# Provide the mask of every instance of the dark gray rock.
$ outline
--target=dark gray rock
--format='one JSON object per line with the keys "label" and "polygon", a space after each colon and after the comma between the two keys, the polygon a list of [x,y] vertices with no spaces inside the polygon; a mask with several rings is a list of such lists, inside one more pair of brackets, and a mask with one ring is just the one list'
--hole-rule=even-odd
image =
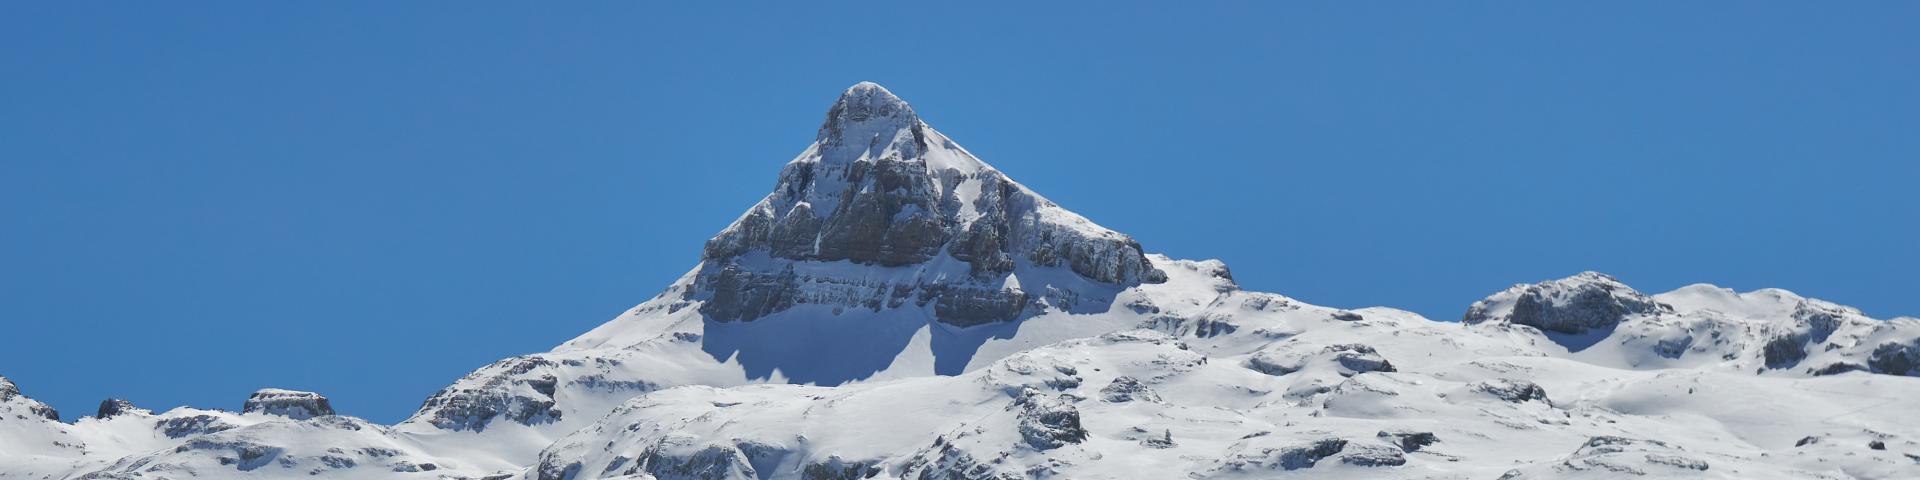
{"label": "dark gray rock", "polygon": [[878,477],[884,470],[883,466],[876,462],[865,462],[847,461],[835,456],[830,456],[827,461],[807,464],[801,471],[801,480],[853,480]]}
{"label": "dark gray rock", "polygon": [[1170,429],[1163,429],[1162,435],[1150,436],[1141,439],[1141,445],[1148,448],[1162,449],[1175,447],[1176,445],[1171,435]]}
{"label": "dark gray rock", "polygon": [[1595,436],[1576,450],[1575,456],[1588,456],[1596,454],[1627,452],[1628,447],[1644,442],[1650,443],[1657,446],[1666,446],[1663,442],[1648,440],[1639,440],[1616,436]]}
{"label": "dark gray rock", "polygon": [[1376,435],[1407,452],[1416,451],[1440,441],[1433,432],[1415,431],[1381,431]]}
{"label": "dark gray rock", "polygon": [[1492,379],[1472,383],[1469,388],[1474,391],[1486,394],[1510,403],[1521,403],[1531,401],[1538,401],[1552,405],[1543,387],[1528,381],[1512,379]]}
{"label": "dark gray rock", "polygon": [[1159,402],[1160,398],[1156,393],[1136,379],[1128,376],[1118,376],[1109,385],[1101,389],[1100,394],[1102,399],[1109,402],[1120,403],[1134,401]]}
{"label": "dark gray rock", "polygon": [[558,421],[563,413],[555,407],[554,395],[559,380],[551,374],[531,375],[535,370],[553,368],[557,363],[538,356],[524,356],[502,360],[472,373],[458,382],[436,393],[424,402],[420,414],[429,415],[428,422],[440,428],[458,431],[483,431],[496,417],[524,425],[535,425]]}
{"label": "dark gray rock", "polygon": [[1868,367],[1850,362],[1836,362],[1817,369],[1809,369],[1808,373],[1815,376],[1824,376],[1856,371],[1870,371]]}
{"label": "dark gray rock", "polygon": [[1325,349],[1332,354],[1332,358],[1341,368],[1342,376],[1353,376],[1361,373],[1376,372],[1393,372],[1397,371],[1391,363],[1379,355],[1375,349],[1369,346],[1361,344],[1342,344],[1329,346]]}
{"label": "dark gray rock", "polygon": [[439,468],[436,464],[430,463],[416,463],[408,461],[398,461],[390,467],[391,471],[404,473],[417,472],[433,471]]}
{"label": "dark gray rock", "polygon": [[706,277],[706,289],[712,292],[712,297],[700,307],[701,312],[715,320],[722,321],[749,320],[792,307],[796,303],[797,291],[797,279],[790,264],[779,272],[769,273],[754,272],[740,268],[737,264],[729,262],[711,277]]}
{"label": "dark gray rock", "polygon": [[1665,358],[1676,359],[1684,355],[1693,345],[1695,338],[1691,335],[1682,335],[1677,337],[1667,338],[1663,338],[1657,341],[1653,348],[1655,353]]}
{"label": "dark gray rock", "polygon": [[1316,465],[1318,461],[1341,453],[1348,445],[1347,441],[1335,438],[1325,438],[1308,443],[1292,446],[1282,451],[1278,458],[1279,462],[1277,466],[1285,470],[1293,470],[1310,468]]}
{"label": "dark gray rock", "polygon": [[1876,373],[1911,376],[1920,376],[1920,340],[1910,344],[1888,343],[1875,347],[1869,359],[1868,366]]}
{"label": "dark gray rock", "polygon": [[1772,369],[1780,369],[1794,367],[1807,356],[1806,346],[1809,338],[1804,334],[1789,334],[1773,338],[1763,345],[1763,359],[1767,368]]}
{"label": "dark gray rock", "polygon": [[542,454],[540,462],[532,468],[532,473],[537,480],[575,480],[584,466],[578,461],[559,461],[551,455],[550,451]]}
{"label": "dark gray rock", "polygon": [[1296,362],[1289,362],[1282,358],[1268,355],[1256,355],[1249,358],[1246,366],[1250,369],[1269,375],[1278,376],[1287,375],[1298,371],[1302,366]]}
{"label": "dark gray rock", "polygon": [[1017,472],[1002,471],[999,467],[1000,462],[995,459],[983,460],[943,437],[936,438],[931,446],[916,453],[902,468],[900,478],[918,480],[1024,480],[1031,477]]}
{"label": "dark gray rock", "polygon": [[239,426],[224,421],[215,416],[202,414],[196,415],[167,418],[156,422],[155,428],[167,437],[175,439],[220,432],[237,428]]}
{"label": "dark gray rock", "polygon": [[960,288],[932,285],[923,288],[934,301],[934,313],[942,322],[962,327],[1014,320],[1030,306],[1030,296],[1018,289],[998,289]]}
{"label": "dark gray rock", "polygon": [[1080,414],[1076,407],[1058,397],[1044,394],[1029,387],[1021,393],[1010,407],[1018,409],[1018,428],[1026,443],[1037,450],[1049,450],[1084,441],[1089,433],[1082,427]]}
{"label": "dark gray rock", "polygon": [[1834,332],[1838,330],[1846,321],[1846,316],[1848,312],[1840,308],[1824,305],[1818,305],[1803,301],[1796,306],[1795,312],[1791,315],[1799,325],[1804,326],[1808,334],[1809,339],[1814,343],[1826,342]]}
{"label": "dark gray rock", "polygon": [[239,471],[250,471],[269,465],[284,452],[284,448],[256,442],[248,439],[196,438],[176,447],[175,453],[183,453],[193,451],[203,451],[212,454],[220,464],[232,466]]}
{"label": "dark gray rock", "polygon": [[106,419],[125,414],[129,414],[150,415],[151,411],[139,408],[129,401],[120,399],[109,398],[102,401],[99,405],[96,412],[95,418],[102,419]]}
{"label": "dark gray rock", "polygon": [[[687,453],[679,453],[683,446],[663,444],[649,448],[641,453],[634,466],[637,472],[644,472],[661,479],[716,480],[749,479],[759,477],[745,454],[737,446],[722,444],[712,444],[693,449]],[[671,441],[673,437],[662,440]]]}

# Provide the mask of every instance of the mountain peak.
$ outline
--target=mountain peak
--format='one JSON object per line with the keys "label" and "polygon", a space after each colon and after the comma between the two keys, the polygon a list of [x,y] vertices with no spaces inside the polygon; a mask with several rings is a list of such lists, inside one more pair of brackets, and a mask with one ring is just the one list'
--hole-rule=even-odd
{"label": "mountain peak", "polygon": [[824,145],[850,145],[864,147],[876,138],[882,141],[892,140],[902,130],[912,131],[914,139],[923,139],[923,134],[919,132],[920,120],[907,102],[878,84],[870,82],[861,82],[845,90],[831,108],[821,127],[817,140]]}
{"label": "mountain peak", "polygon": [[884,87],[876,83],[868,81],[862,81],[846,89],[836,103],[841,104],[872,106],[891,106],[906,107],[907,105],[905,101]]}
{"label": "mountain peak", "polygon": [[[907,103],[880,85],[865,81],[846,89],[830,110],[815,143],[783,168],[775,190],[706,244],[702,268],[685,295],[702,302],[701,311],[720,321],[751,320],[803,304],[826,304],[843,311],[848,307],[875,310],[930,307],[935,317],[954,326],[967,326],[1011,320],[1079,301],[1110,295],[1115,288],[1084,286],[1099,283],[1119,288],[1165,280],[1133,240],[1059,207],[995,170],[922,121]],[[895,271],[897,278],[875,283],[867,275]],[[841,261],[873,267],[866,271],[829,265]]]}
{"label": "mountain peak", "polygon": [[895,101],[901,100],[884,87],[877,83],[870,81],[861,81],[851,86],[844,91],[842,97],[878,95],[890,98]]}

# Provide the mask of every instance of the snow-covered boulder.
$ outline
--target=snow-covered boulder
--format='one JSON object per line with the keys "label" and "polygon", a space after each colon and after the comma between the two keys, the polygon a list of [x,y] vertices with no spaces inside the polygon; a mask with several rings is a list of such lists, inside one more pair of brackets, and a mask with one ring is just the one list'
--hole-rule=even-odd
{"label": "snow-covered boulder", "polygon": [[1576,334],[1598,329],[1607,329],[1633,315],[1646,315],[1672,311],[1672,307],[1663,304],[1629,287],[1610,276],[1596,272],[1584,272],[1567,278],[1528,285],[1518,285],[1474,303],[1463,318],[1463,323],[1470,324],[1501,322],[1534,327],[1545,331]]}
{"label": "snow-covered boulder", "polygon": [[1521,380],[1504,378],[1486,380],[1472,383],[1468,386],[1472,391],[1511,403],[1520,403],[1536,401],[1552,405],[1545,389],[1532,382]]}
{"label": "snow-covered boulder", "polygon": [[1100,390],[1100,397],[1104,400],[1110,402],[1128,402],[1133,401],[1158,402],[1162,399],[1150,388],[1136,379],[1126,376],[1120,376],[1115,378],[1108,385]]}
{"label": "snow-covered boulder", "polygon": [[1049,450],[1085,440],[1088,434],[1082,426],[1079,410],[1070,402],[1055,395],[1045,394],[1031,388],[1022,392],[1009,408],[1018,410],[1018,430],[1026,443],[1037,450]]}

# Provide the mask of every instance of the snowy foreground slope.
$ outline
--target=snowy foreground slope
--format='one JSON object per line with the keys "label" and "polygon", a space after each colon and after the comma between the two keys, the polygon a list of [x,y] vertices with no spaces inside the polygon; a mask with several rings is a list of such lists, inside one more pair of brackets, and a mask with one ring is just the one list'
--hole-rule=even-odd
{"label": "snowy foreground slope", "polygon": [[1920,318],[1872,319],[1851,308],[1774,289],[1740,293],[1702,284],[1650,296],[1597,272],[1507,289],[1469,306],[1461,322],[1435,321],[1392,308],[1334,309],[1238,288],[1224,264],[1148,255],[1134,240],[1067,211],[987,165],[921,120],[907,104],[877,85],[862,83],[846,91],[830,110],[814,144],[782,169],[774,190],[708,243],[699,264],[659,295],[550,352],[509,358],[477,370],[430,397],[412,418],[390,427],[334,414],[328,398],[309,392],[261,389],[236,412],[183,408],[155,413],[115,399],[71,424],[0,377],[0,479],[125,478],[851,479],[1186,478],[1920,478]]}

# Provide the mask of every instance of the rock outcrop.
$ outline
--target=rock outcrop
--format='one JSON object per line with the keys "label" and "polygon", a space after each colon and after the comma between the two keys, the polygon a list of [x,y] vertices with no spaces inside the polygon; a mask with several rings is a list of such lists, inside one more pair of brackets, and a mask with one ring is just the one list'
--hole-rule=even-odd
{"label": "rock outcrop", "polygon": [[1522,380],[1501,378],[1502,379],[1492,379],[1471,383],[1470,388],[1474,391],[1488,395],[1506,402],[1517,403],[1536,401],[1551,404],[1544,389],[1538,385],[1531,382]]}
{"label": "rock outcrop", "polygon": [[1018,430],[1026,443],[1037,450],[1049,450],[1085,440],[1089,434],[1082,426],[1079,410],[1072,404],[1056,396],[1045,394],[1033,389],[1027,389],[1016,400],[1011,408],[1018,409]]}
{"label": "rock outcrop", "polygon": [[254,392],[243,405],[242,413],[259,413],[286,417],[297,420],[303,420],[316,417],[335,415],[335,413],[328,399],[319,393],[269,388]]}
{"label": "rock outcrop", "polygon": [[95,418],[104,419],[128,414],[143,415],[151,415],[151,411],[139,408],[129,401],[121,399],[108,398],[102,401],[99,405],[96,411]]}
{"label": "rock outcrop", "polygon": [[557,367],[559,363],[537,356],[526,356],[502,360],[470,374],[460,382],[439,391],[425,401],[418,416],[424,416],[427,422],[439,428],[457,431],[484,431],[496,417],[522,425],[544,424],[558,420],[564,415],[557,409],[555,396],[559,381],[553,374],[534,372]]}
{"label": "rock outcrop", "polygon": [[1876,373],[1911,376],[1920,376],[1920,339],[1910,343],[1887,343],[1876,346],[1872,352],[1868,365]]}
{"label": "rock outcrop", "polygon": [[1572,277],[1529,285],[1519,285],[1472,304],[1462,320],[1465,324],[1500,322],[1529,326],[1550,332],[1578,334],[1598,329],[1608,329],[1630,316],[1673,312],[1673,307],[1661,303],[1629,287],[1610,276],[1596,272],[1584,272]]}

